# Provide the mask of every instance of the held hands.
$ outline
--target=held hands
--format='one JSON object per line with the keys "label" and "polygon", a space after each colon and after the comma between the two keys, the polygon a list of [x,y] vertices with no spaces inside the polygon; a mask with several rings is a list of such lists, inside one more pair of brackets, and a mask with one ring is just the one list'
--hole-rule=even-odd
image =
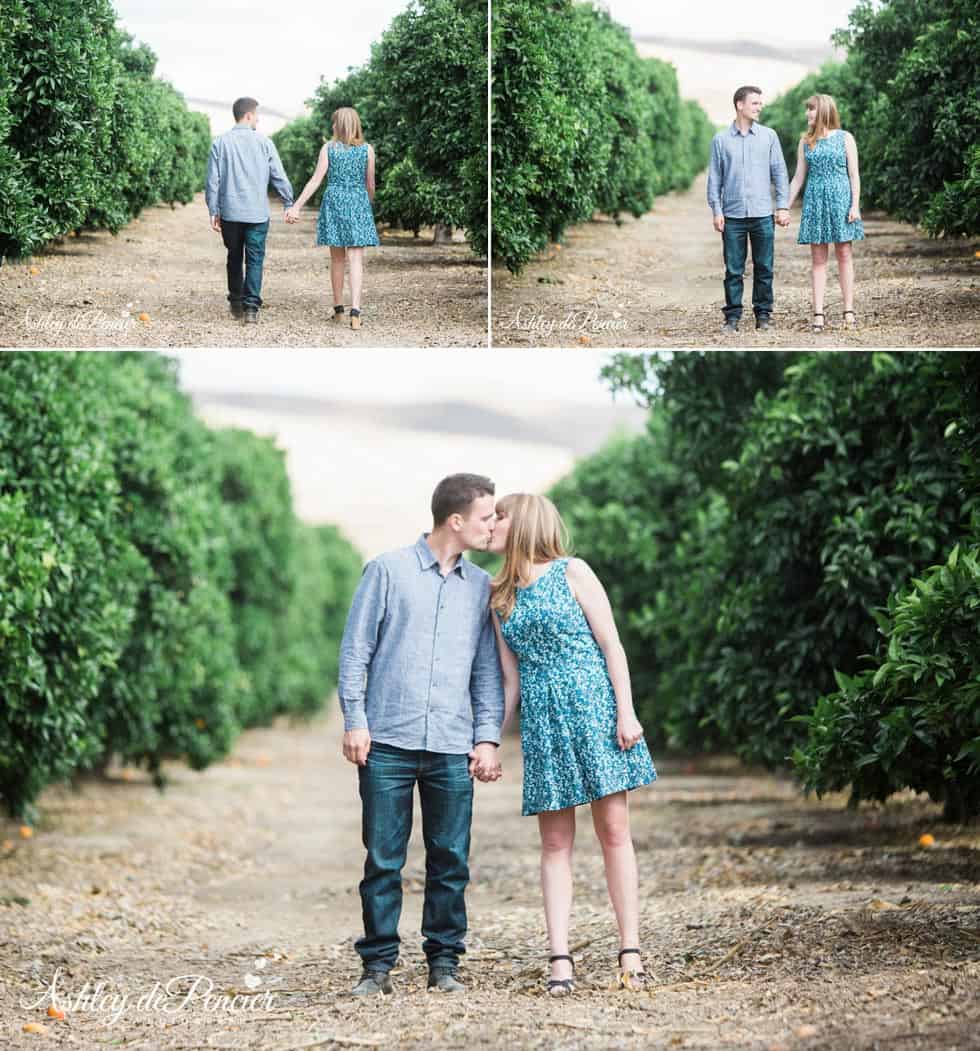
{"label": "held hands", "polygon": [[777,209],[775,216],[775,221],[778,226],[787,227],[790,225],[790,214],[788,209]]}
{"label": "held hands", "polygon": [[619,714],[617,721],[617,741],[621,750],[627,751],[640,741],[644,735],[643,727],[633,712],[626,714]]}
{"label": "held hands", "polygon": [[488,742],[482,742],[474,746],[469,755],[469,772],[471,777],[475,777],[482,782],[492,782],[500,779],[502,775],[502,770],[498,755],[498,749],[495,744]]}
{"label": "held hands", "polygon": [[293,224],[299,222],[299,209],[295,204],[286,210],[285,208],[284,217],[287,224]]}
{"label": "held hands", "polygon": [[345,759],[359,766],[365,766],[371,746],[371,737],[368,729],[354,729],[344,733],[342,746]]}

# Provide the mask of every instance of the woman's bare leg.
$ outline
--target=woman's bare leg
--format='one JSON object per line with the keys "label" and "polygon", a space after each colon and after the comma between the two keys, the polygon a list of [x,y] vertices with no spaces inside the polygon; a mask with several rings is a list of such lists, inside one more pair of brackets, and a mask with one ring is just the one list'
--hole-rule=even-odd
{"label": "woman's bare leg", "polygon": [[824,303],[827,277],[828,244],[811,244],[811,254],[812,266],[811,275],[813,310],[813,314],[823,314],[825,309]]}
{"label": "woman's bare leg", "polygon": [[364,247],[348,247],[347,252],[349,263],[352,308],[360,310],[363,279],[363,269]]}
{"label": "woman's bare leg", "polygon": [[330,246],[331,266],[330,271],[334,306],[343,304],[344,275],[345,261],[345,249],[341,247]]}
{"label": "woman's bare leg", "polygon": [[839,281],[842,295],[844,311],[853,311],[854,305],[854,272],[852,244],[849,242],[835,244],[835,249],[837,261]]}
{"label": "woman's bare leg", "polygon": [[[639,898],[637,865],[630,829],[627,792],[621,791],[592,802],[593,823],[603,851],[607,884],[619,928],[620,948],[639,948]],[[642,970],[639,956],[630,955],[623,958],[623,968],[630,970]]]}
{"label": "woman's bare leg", "polygon": [[[538,813],[538,819],[542,850],[541,855],[541,881],[546,921],[551,955],[569,955],[569,933],[573,886],[571,861],[575,834],[575,808],[571,807],[558,811]],[[551,976],[557,980],[572,977],[572,965],[567,961],[557,961],[551,965]]]}

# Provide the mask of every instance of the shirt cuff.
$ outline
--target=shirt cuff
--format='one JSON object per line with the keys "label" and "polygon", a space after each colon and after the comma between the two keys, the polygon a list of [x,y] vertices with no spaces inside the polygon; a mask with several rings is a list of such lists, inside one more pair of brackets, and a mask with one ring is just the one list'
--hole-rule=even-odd
{"label": "shirt cuff", "polygon": [[499,746],[500,742],[500,728],[497,724],[486,723],[475,726],[473,736],[474,745],[481,743],[492,743]]}
{"label": "shirt cuff", "polygon": [[369,729],[365,706],[363,702],[342,702],[342,706],[344,717],[344,728],[345,732],[357,729]]}

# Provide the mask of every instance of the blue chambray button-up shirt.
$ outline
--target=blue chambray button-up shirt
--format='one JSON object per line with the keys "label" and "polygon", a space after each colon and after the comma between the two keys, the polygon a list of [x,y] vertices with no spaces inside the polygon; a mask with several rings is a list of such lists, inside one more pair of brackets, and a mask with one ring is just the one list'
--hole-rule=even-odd
{"label": "blue chambray button-up shirt", "polygon": [[774,186],[777,210],[787,208],[789,200],[789,178],[777,133],[772,129],[754,122],[747,134],[742,134],[734,121],[729,128],[716,134],[712,142],[707,188],[707,200],[713,215],[728,218],[764,217],[773,215],[772,190]]}
{"label": "blue chambray button-up shirt", "polygon": [[502,674],[489,607],[490,581],[488,573],[462,557],[444,578],[424,533],[415,545],[381,555],[366,565],[349,613],[341,645],[338,692],[346,730],[368,728],[373,740],[400,748],[452,754],[468,753],[477,742],[499,743],[504,710]]}
{"label": "blue chambray button-up shirt", "polygon": [[209,214],[233,222],[261,223],[269,220],[268,192],[270,184],[288,209],[293,203],[293,191],[273,142],[247,125],[235,125],[232,129],[214,140],[210,152],[206,177],[205,194]]}

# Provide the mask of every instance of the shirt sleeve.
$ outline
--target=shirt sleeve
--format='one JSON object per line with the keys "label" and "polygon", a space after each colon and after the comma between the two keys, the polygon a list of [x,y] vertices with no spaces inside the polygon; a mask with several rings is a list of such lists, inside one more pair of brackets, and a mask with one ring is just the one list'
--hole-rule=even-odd
{"label": "shirt sleeve", "polygon": [[491,619],[492,614],[488,605],[471,671],[470,688],[473,713],[473,743],[488,742],[499,744],[504,713],[503,680],[495,633]]}
{"label": "shirt sleeve", "polygon": [[275,144],[268,140],[270,173],[270,182],[276,192],[282,200],[286,208],[291,207],[294,201],[293,188],[284,170]]}
{"label": "shirt sleeve", "polygon": [[770,171],[772,181],[775,187],[776,209],[787,209],[789,204],[789,183],[788,172],[777,133],[773,132],[770,148]]}
{"label": "shirt sleeve", "polygon": [[346,730],[369,728],[365,700],[369,670],[378,641],[387,606],[388,577],[385,568],[377,560],[367,563],[352,602],[341,643],[338,682],[338,693]]}
{"label": "shirt sleeve", "polygon": [[216,139],[212,144],[208,160],[205,187],[205,194],[209,215],[213,216],[220,215],[219,193],[220,189],[220,170],[219,143]]}
{"label": "shirt sleeve", "polygon": [[707,201],[715,217],[723,215],[722,194],[723,175],[722,162],[722,151],[720,142],[716,137],[712,142],[707,184]]}

